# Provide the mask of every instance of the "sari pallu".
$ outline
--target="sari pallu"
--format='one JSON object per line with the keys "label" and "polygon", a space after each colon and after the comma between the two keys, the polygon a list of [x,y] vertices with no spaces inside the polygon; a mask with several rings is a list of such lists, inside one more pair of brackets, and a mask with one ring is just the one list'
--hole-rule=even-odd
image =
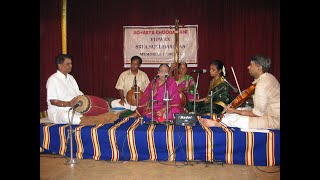
{"label": "sari pallu", "polygon": [[182,89],[184,94],[186,95],[187,101],[193,101],[194,99],[194,92],[193,94],[195,83],[192,77],[193,76],[187,75],[183,76],[185,77],[179,79],[177,82],[179,88]]}

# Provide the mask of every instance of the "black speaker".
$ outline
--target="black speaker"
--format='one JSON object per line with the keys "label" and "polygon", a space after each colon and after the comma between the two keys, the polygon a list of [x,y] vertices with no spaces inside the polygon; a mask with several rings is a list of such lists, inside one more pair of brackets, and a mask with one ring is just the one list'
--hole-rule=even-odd
{"label": "black speaker", "polygon": [[180,126],[184,126],[188,125],[191,126],[195,126],[198,121],[197,119],[197,115],[195,114],[175,114],[175,119],[174,124]]}

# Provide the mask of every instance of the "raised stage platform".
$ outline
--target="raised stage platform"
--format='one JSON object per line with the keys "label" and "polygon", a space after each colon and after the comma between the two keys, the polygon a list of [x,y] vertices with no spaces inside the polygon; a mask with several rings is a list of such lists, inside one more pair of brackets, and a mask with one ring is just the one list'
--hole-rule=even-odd
{"label": "raised stage platform", "polygon": [[[119,118],[115,123],[109,124],[103,124],[95,126],[90,126],[72,125],[74,131],[73,138],[73,154],[74,158],[83,159],[89,159],[113,161],[141,161],[145,160],[164,161],[205,161],[212,162],[217,161],[229,164],[258,165],[256,166],[271,166],[280,165],[280,130],[269,130],[269,132],[244,132],[237,128],[206,127],[199,123],[194,126],[158,125],[141,125],[139,119],[133,118]],[[61,124],[40,123],[40,153],[53,153],[63,155],[70,157],[70,144],[68,136],[69,125]]]}

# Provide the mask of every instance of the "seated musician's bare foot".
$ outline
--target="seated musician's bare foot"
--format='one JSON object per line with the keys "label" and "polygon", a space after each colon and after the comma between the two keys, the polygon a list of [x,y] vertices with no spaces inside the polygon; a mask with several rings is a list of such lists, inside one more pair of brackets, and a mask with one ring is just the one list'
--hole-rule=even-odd
{"label": "seated musician's bare foot", "polygon": [[211,127],[221,127],[221,125],[218,121],[209,119],[201,118],[199,120],[204,126]]}

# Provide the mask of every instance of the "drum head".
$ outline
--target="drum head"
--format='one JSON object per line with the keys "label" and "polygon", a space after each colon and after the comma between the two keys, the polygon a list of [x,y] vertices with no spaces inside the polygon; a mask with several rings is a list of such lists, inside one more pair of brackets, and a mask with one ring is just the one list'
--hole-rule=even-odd
{"label": "drum head", "polygon": [[76,98],[77,102],[82,101],[82,105],[76,108],[75,110],[80,113],[82,114],[88,112],[90,108],[92,103],[89,97],[85,95],[81,95]]}

